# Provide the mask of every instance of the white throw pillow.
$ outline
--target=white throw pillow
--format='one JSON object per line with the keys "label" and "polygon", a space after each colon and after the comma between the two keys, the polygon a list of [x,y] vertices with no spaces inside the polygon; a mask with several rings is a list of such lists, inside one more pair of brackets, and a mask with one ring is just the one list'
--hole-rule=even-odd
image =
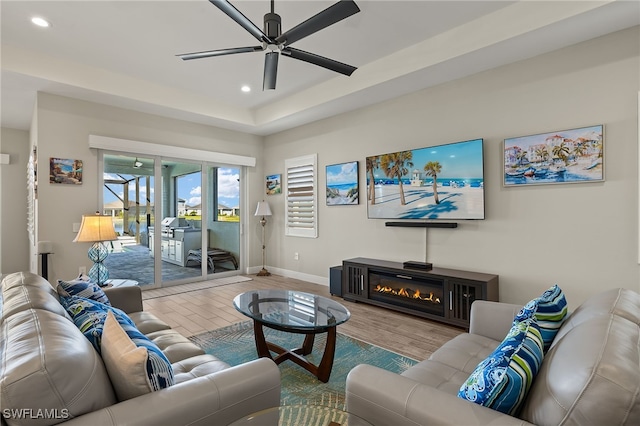
{"label": "white throw pillow", "polygon": [[119,401],[123,401],[151,392],[152,388],[148,378],[146,369],[148,353],[144,347],[138,347],[129,337],[115,318],[112,312],[108,312],[102,335],[102,358]]}

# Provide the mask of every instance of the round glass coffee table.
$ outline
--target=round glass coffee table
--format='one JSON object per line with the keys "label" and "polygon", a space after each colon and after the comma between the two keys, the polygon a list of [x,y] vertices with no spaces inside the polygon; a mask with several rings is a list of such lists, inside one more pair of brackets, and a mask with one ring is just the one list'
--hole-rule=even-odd
{"label": "round glass coffee table", "polygon": [[[329,298],[313,294],[296,291],[274,289],[272,290],[255,290],[242,293],[234,298],[233,303],[236,309],[253,320],[256,346],[259,357],[268,357],[272,359],[278,364],[286,360],[290,360],[311,372],[321,381],[326,383],[330,376],[335,352],[336,340],[336,327],[350,319],[350,313],[348,309],[339,303]],[[263,326],[286,332],[306,335],[302,347],[293,349],[287,349],[265,340]],[[304,356],[310,354],[314,345],[315,334],[327,332],[326,346],[321,361],[317,366],[308,361]],[[271,350],[277,354],[275,358],[271,355]]]}
{"label": "round glass coffee table", "polygon": [[305,425],[328,426],[371,426],[371,424],[363,419],[350,413],[334,408],[324,406],[312,405],[293,405],[291,406],[283,406],[266,409],[250,415],[234,422],[229,426],[248,426],[252,425],[261,426],[294,426]]}

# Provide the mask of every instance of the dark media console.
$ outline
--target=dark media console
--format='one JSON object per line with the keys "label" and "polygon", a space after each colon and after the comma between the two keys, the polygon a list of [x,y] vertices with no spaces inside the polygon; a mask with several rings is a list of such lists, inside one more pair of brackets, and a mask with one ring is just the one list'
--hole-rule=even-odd
{"label": "dark media console", "polygon": [[430,270],[404,267],[402,263],[366,258],[355,258],[342,261],[342,296],[345,300],[361,302],[383,307],[465,328],[469,327],[471,303],[476,300],[498,301],[498,276],[489,274],[434,267]]}

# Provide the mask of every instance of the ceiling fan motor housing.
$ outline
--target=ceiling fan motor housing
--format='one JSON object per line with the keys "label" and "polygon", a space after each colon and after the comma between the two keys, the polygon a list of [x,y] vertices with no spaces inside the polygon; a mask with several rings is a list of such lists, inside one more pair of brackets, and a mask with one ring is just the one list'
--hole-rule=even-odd
{"label": "ceiling fan motor housing", "polygon": [[264,31],[267,36],[272,40],[276,38],[281,35],[281,18],[279,14],[273,13],[268,13],[264,15]]}

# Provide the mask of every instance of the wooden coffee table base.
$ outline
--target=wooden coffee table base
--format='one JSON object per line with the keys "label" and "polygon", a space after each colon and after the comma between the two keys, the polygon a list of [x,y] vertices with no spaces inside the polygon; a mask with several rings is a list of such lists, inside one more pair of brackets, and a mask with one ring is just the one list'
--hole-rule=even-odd
{"label": "wooden coffee table base", "polygon": [[[279,330],[292,333],[306,334],[302,347],[293,349],[286,349],[273,343],[266,341],[263,329],[264,324],[258,321],[254,320],[254,331],[257,350],[259,357],[266,357],[271,358],[277,365],[286,360],[290,360],[312,373],[321,381],[325,383],[329,380],[332,368],[335,353],[336,343],[336,327],[330,327],[326,330],[315,332],[305,332],[287,329],[279,329]],[[326,345],[320,364],[317,366],[308,361],[304,356],[312,352],[315,336],[315,334],[321,333],[327,331]],[[271,355],[272,351],[278,354],[275,358]]]}

